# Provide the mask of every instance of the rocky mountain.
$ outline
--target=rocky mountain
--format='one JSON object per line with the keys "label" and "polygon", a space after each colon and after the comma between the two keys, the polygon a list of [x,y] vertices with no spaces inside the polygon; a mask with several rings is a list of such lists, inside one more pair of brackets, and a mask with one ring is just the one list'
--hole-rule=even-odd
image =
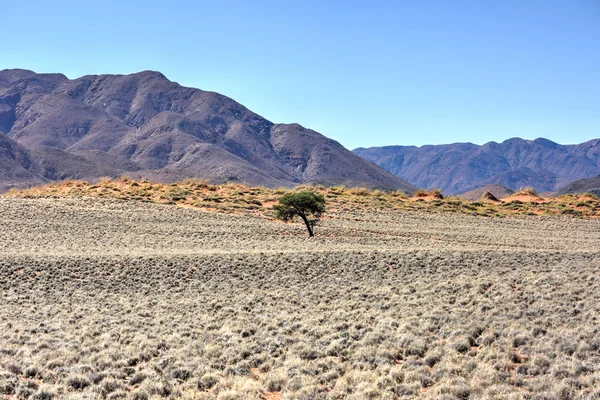
{"label": "rocky mountain", "polygon": [[470,143],[457,143],[445,145],[411,146],[395,146],[364,148],[355,149],[354,153],[381,166],[401,178],[417,186],[428,188],[440,188],[446,194],[463,193],[490,184],[498,184],[513,190],[532,185],[538,192],[554,192],[573,181],[600,174],[600,138],[576,145],[561,145],[542,138],[531,141],[517,138],[513,138],[500,143],[490,142],[480,146]]}
{"label": "rocky mountain", "polygon": [[575,193],[579,194],[584,193],[591,193],[597,196],[600,196],[600,175],[590,178],[582,179],[571,183],[560,190],[558,194],[560,195],[565,194],[570,194]]}
{"label": "rocky mountain", "polygon": [[275,124],[252,112],[237,102],[220,94],[181,86],[157,72],[147,71],[129,75],[93,75],[71,80],[61,74],[39,74],[25,70],[2,70],[0,75],[0,190],[67,178],[90,179],[106,176],[114,177],[123,175],[169,182],[191,177],[204,178],[214,182],[241,182],[254,185],[291,187],[302,183],[331,185],[340,184],[373,188],[396,189],[413,192],[416,188],[378,166],[355,155],[337,142],[296,124]]}

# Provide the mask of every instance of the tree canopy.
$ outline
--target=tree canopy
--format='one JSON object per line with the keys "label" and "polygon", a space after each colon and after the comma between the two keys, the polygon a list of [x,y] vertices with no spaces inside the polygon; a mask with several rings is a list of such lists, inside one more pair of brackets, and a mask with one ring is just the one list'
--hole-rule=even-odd
{"label": "tree canopy", "polygon": [[[310,191],[303,191],[301,192],[290,192],[281,197],[278,204],[273,207],[276,212],[276,218],[286,221],[294,219],[296,216],[300,216],[304,222],[308,231],[310,237],[314,236],[313,229],[314,224],[321,216],[325,211],[325,207],[326,201],[323,195]],[[313,221],[307,218],[312,215]]]}

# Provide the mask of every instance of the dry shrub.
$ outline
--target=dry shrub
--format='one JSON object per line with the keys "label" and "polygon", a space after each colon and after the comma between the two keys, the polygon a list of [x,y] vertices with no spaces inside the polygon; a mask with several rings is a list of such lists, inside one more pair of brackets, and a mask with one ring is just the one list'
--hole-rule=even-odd
{"label": "dry shrub", "polygon": [[429,196],[429,192],[423,189],[418,189],[414,194],[413,196],[418,198],[422,197],[426,197]]}
{"label": "dry shrub", "polygon": [[443,199],[443,196],[441,190],[439,189],[430,190],[430,191],[422,189],[418,189],[414,194],[414,197],[421,198],[426,197],[430,197],[430,196],[437,199]]}
{"label": "dry shrub", "polygon": [[362,187],[353,187],[355,188],[350,188],[348,191],[349,194],[357,196],[368,196],[372,193],[367,189]]}
{"label": "dry shrub", "polygon": [[393,197],[406,198],[407,198],[410,196],[406,193],[400,190],[395,190],[397,191],[393,191],[389,194]]}

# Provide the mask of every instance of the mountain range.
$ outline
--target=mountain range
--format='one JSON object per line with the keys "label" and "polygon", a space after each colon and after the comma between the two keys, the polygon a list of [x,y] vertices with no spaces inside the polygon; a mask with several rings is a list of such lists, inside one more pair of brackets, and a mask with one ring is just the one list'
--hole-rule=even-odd
{"label": "mountain range", "polygon": [[146,71],[129,75],[91,75],[71,80],[61,74],[38,74],[31,71],[14,69],[0,71],[0,190],[70,178],[92,180],[101,177],[127,176],[169,182],[190,178],[204,178],[215,183],[238,182],[255,185],[292,187],[301,184],[345,185],[413,192],[417,188],[382,168],[354,154],[335,141],[297,124],[275,124],[256,114],[228,97],[212,92],[182,86],[169,80],[159,72]]}
{"label": "mountain range", "polygon": [[595,176],[600,174],[600,138],[576,145],[561,145],[546,139],[525,140],[518,138],[512,138],[501,143],[491,142],[481,145],[469,143],[457,143],[445,145],[409,146],[393,146],[362,148],[354,149],[354,153],[381,166],[406,181],[423,188],[438,188],[447,194],[461,194],[491,184],[501,185],[513,190],[531,186],[539,192],[555,192],[574,181]]}
{"label": "mountain range", "polygon": [[351,152],[335,141],[297,124],[276,124],[254,113],[235,101],[218,93],[185,87],[169,80],[159,72],[148,71],[127,75],[91,75],[71,80],[61,74],[39,74],[26,70],[0,70],[0,190],[71,178],[93,180],[103,177],[127,176],[169,182],[190,178],[204,178],[214,183],[235,182],[273,187],[291,187],[303,184],[343,185],[413,192],[419,187],[441,189],[446,194],[460,194],[491,184],[501,185],[513,190],[532,185],[538,192],[558,192],[596,184],[592,181],[569,189],[568,183],[600,175],[600,138],[576,145],[561,145],[546,139],[526,140],[515,138],[500,143],[490,142],[480,146],[470,143],[422,146],[396,146],[359,148]]}

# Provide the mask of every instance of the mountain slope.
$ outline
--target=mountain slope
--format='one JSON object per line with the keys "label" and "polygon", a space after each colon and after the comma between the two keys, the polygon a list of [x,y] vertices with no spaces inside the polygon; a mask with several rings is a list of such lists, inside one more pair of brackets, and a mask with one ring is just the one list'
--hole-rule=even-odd
{"label": "mountain slope", "polygon": [[600,196],[600,175],[590,178],[582,179],[571,183],[563,188],[559,191],[559,195],[577,193],[577,194],[584,193],[591,193]]}
{"label": "mountain slope", "polygon": [[35,174],[17,173],[16,165],[11,168],[10,176],[0,177],[5,186],[68,178],[90,179],[123,174],[138,178],[144,177],[169,182],[190,177],[204,178],[217,183],[235,181],[256,185],[289,187],[304,183],[357,185],[371,188],[400,189],[412,193],[416,188],[374,164],[355,155],[336,142],[318,133],[295,124],[275,124],[252,112],[233,100],[217,93],[184,87],[170,81],[158,72],[146,71],[129,75],[93,75],[71,80],[60,74],[39,74],[24,70],[0,70],[0,132],[19,146],[36,167]]}
{"label": "mountain slope", "polygon": [[532,185],[538,192],[555,191],[575,180],[597,175],[600,171],[600,138],[576,145],[561,145],[542,138],[531,141],[517,138],[512,138],[500,143],[490,142],[480,146],[469,143],[458,143],[443,145],[417,147],[413,146],[397,146],[362,148],[355,149],[354,153],[381,166],[396,175],[418,186],[429,188],[439,188],[449,194],[463,193],[490,184],[499,184],[513,190]]}
{"label": "mountain slope", "polygon": [[4,191],[11,187],[16,187],[21,186],[25,183],[38,184],[42,183],[44,180],[40,175],[38,170],[30,154],[21,146],[1,132],[0,135],[0,191]]}

